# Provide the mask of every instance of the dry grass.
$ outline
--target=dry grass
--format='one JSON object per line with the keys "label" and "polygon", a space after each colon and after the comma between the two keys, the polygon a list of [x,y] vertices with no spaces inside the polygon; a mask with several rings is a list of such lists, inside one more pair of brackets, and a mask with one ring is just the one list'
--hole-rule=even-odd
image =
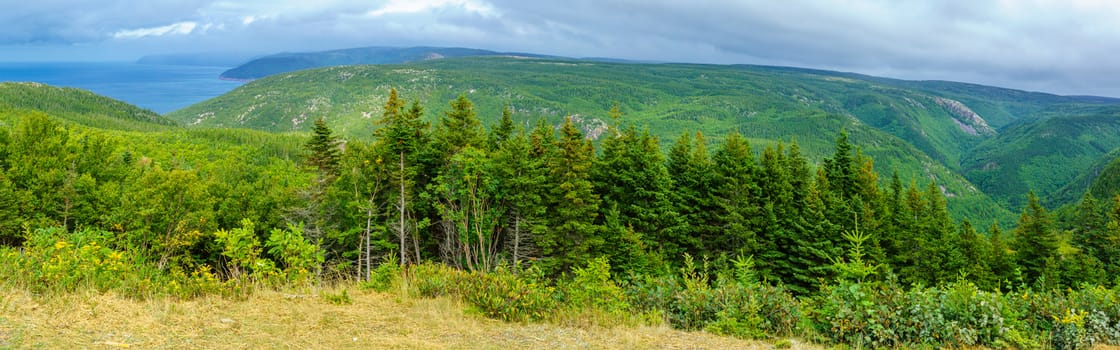
{"label": "dry grass", "polygon": [[[37,298],[25,291],[0,289],[0,348],[34,348],[97,349],[130,348],[153,349],[211,348],[254,349],[262,348],[335,349],[355,348],[366,349],[576,349],[771,349],[771,344],[745,341],[698,332],[681,332],[664,326],[568,327],[546,324],[521,324],[496,321],[465,313],[463,305],[451,299],[416,299],[389,294],[351,290],[352,305],[334,305],[317,296],[299,296],[269,291],[257,292],[246,300],[232,300],[219,297],[209,297],[186,301],[164,298],[136,300],[110,294],[80,293]],[[792,348],[807,348],[794,340]]]}

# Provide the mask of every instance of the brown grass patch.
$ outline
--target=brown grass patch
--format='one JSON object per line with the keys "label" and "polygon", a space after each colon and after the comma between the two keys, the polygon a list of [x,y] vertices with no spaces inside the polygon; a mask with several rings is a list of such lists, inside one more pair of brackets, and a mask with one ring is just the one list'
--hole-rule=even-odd
{"label": "brown grass patch", "polygon": [[[0,348],[89,348],[94,349],[135,348],[147,349],[218,348],[250,349],[289,348],[310,349],[381,348],[404,349],[567,349],[576,348],[623,349],[771,349],[769,344],[721,337],[701,332],[682,332],[663,326],[571,326],[507,323],[465,313],[462,303],[449,299],[416,299],[400,295],[361,291],[351,288],[349,294],[353,302],[347,305],[335,305],[315,295],[295,295],[272,291],[259,291],[245,300],[234,300],[213,296],[190,300],[163,298],[136,300],[111,294],[77,293],[39,298],[21,290],[0,290]],[[806,348],[804,344],[794,342],[792,348]]]}

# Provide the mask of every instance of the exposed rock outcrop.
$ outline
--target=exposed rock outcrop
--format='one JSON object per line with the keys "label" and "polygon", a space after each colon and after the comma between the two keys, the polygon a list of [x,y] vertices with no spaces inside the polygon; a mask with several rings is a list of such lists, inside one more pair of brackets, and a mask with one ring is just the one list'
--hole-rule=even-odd
{"label": "exposed rock outcrop", "polygon": [[986,120],[962,103],[955,100],[938,97],[934,97],[934,101],[945,109],[953,118],[954,123],[963,131],[973,135],[984,135],[988,136],[995,135],[996,131],[987,124]]}

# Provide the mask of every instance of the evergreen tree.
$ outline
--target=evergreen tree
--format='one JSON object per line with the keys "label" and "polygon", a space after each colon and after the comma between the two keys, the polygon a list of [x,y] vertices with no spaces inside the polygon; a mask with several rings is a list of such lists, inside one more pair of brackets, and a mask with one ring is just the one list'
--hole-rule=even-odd
{"label": "evergreen tree", "polygon": [[860,192],[858,177],[858,170],[856,160],[852,154],[852,147],[848,140],[848,134],[846,129],[841,129],[840,133],[836,141],[834,153],[832,157],[824,160],[823,167],[825,170],[830,184],[829,188],[840,196],[844,200],[849,200]]}
{"label": "evergreen tree", "polygon": [[784,162],[790,185],[791,215],[779,215],[780,226],[788,230],[793,244],[779,247],[779,251],[788,251],[788,257],[784,264],[780,261],[775,262],[774,274],[796,294],[804,295],[816,290],[820,283],[819,278],[827,275],[827,270],[820,269],[821,264],[827,263],[829,259],[839,253],[838,246],[833,246],[828,236],[822,233],[835,228],[824,221],[819,189],[813,180],[807,159],[801,155],[799,145],[794,140],[790,145]]}
{"label": "evergreen tree", "polygon": [[447,158],[458,152],[466,146],[483,147],[486,137],[481,122],[477,117],[473,104],[465,95],[460,95],[457,99],[450,101],[450,110],[446,111],[438,124],[435,134],[436,142],[442,155]]}
{"label": "evergreen tree", "polygon": [[339,141],[333,134],[322,118],[318,118],[314,124],[312,137],[304,146],[308,154],[306,160],[306,164],[317,169],[320,177],[328,179],[338,176],[339,170],[339,165],[341,156]]}
{"label": "evergreen tree", "polygon": [[926,248],[931,252],[927,255],[928,259],[922,263],[932,265],[929,283],[931,285],[953,282],[966,265],[960,250],[960,244],[957,240],[957,231],[948,213],[946,200],[935,182],[929,181],[925,196],[929,205],[920,225],[926,232],[924,236],[927,243]]}
{"label": "evergreen tree", "polygon": [[688,133],[684,133],[678,139],[670,151],[667,168],[674,187],[673,195],[676,211],[686,223],[679,235],[684,240],[677,243],[692,256],[700,256],[707,253],[701,249],[705,238],[716,239],[719,231],[712,218],[716,214],[711,195],[713,176],[710,160],[702,133],[696,133],[695,145]]}
{"label": "evergreen tree", "polygon": [[721,244],[709,248],[710,251],[731,254],[755,254],[758,249],[758,228],[760,224],[752,221],[759,219],[759,189],[756,179],[759,169],[749,145],[738,133],[732,132],[712,157],[714,184],[713,201],[718,209],[718,224],[724,235],[706,242],[711,243],[720,242]]}
{"label": "evergreen tree", "polygon": [[488,136],[488,142],[491,150],[494,151],[498,150],[502,144],[510,139],[515,130],[515,125],[512,119],[512,112],[509,102],[506,102],[503,107],[502,114],[497,126],[492,129]]}
{"label": "evergreen tree", "polygon": [[1013,254],[1005,243],[1003,233],[996,222],[989,228],[988,234],[991,250],[991,254],[988,261],[994,283],[993,290],[1001,290],[1006,291],[1014,287],[1016,267]]}
{"label": "evergreen tree", "polygon": [[990,242],[982,238],[976,231],[970,222],[966,219],[961,222],[958,232],[958,236],[956,240],[959,248],[962,270],[969,280],[973,282],[980,288],[986,290],[993,290],[997,284],[995,280],[989,264],[989,260],[992,254],[992,250]]}
{"label": "evergreen tree", "polygon": [[[783,282],[787,284],[794,293],[803,295],[817,291],[822,281],[832,280],[836,272],[832,267],[833,259],[838,259],[842,253],[842,229],[827,219],[825,213],[828,206],[835,202],[830,193],[826,190],[829,186],[827,177],[822,169],[817,170],[815,180],[805,184],[806,195],[802,209],[793,226],[797,244],[788,248],[791,252],[792,275],[787,279],[783,277]],[[803,175],[793,175],[793,179],[804,175],[808,179],[809,174],[806,170]],[[790,174],[797,174],[801,171],[794,170]]]}
{"label": "evergreen tree", "polygon": [[[1023,210],[1017,226],[1014,231],[1014,238],[1012,245],[1017,263],[1021,269],[1026,282],[1033,283],[1043,276],[1048,263],[1053,263],[1057,257],[1058,238],[1053,226],[1053,222],[1045,208],[1040,203],[1033,191],[1028,194],[1028,204]],[[1050,284],[1054,281],[1046,281]]]}
{"label": "evergreen tree", "polygon": [[495,169],[499,192],[506,209],[505,218],[505,226],[506,237],[504,246],[515,266],[525,259],[539,258],[539,251],[536,247],[535,238],[545,230],[543,219],[547,209],[545,201],[548,195],[548,173],[544,157],[534,157],[532,145],[523,130],[518,130],[513,136],[501,143],[499,148],[494,155],[494,165]]}
{"label": "evergreen tree", "polygon": [[1110,213],[1109,218],[1104,235],[1099,241],[1101,243],[1097,251],[1098,255],[1102,257],[1101,263],[1107,275],[1113,276],[1113,281],[1108,281],[1116,285],[1120,285],[1120,274],[1120,195],[1116,195],[1113,199],[1113,209]]}
{"label": "evergreen tree", "polygon": [[[417,181],[422,156],[428,144],[428,124],[421,121],[423,110],[417,101],[406,110],[404,101],[398,97],[397,91],[393,88],[384,107],[383,117],[378,121],[381,126],[374,135],[379,138],[383,160],[395,163],[391,176],[391,185],[396,188],[393,199],[395,203],[394,224],[390,225],[391,229],[398,236],[400,259],[399,263],[403,265],[418,261],[420,254],[417,223],[413,218],[413,200],[416,196]],[[411,239],[413,259],[409,259],[407,242]]]}
{"label": "evergreen tree", "polygon": [[787,248],[797,244],[793,225],[789,225],[783,218],[799,215],[793,198],[794,190],[790,178],[784,146],[780,143],[775,147],[769,147],[765,148],[762,155],[759,182],[761,200],[763,204],[762,208],[758,255],[760,261],[771,262],[759,267],[759,274],[777,279],[788,278],[791,274],[792,269],[790,252]]}
{"label": "evergreen tree", "polygon": [[889,191],[884,197],[886,202],[885,207],[887,217],[884,221],[883,233],[881,243],[886,258],[887,268],[893,273],[897,273],[900,266],[906,264],[905,254],[908,247],[904,244],[906,232],[902,223],[904,215],[906,215],[903,201],[904,193],[903,187],[896,169],[892,174],[891,180],[889,186]]}
{"label": "evergreen tree", "polygon": [[313,241],[320,241],[333,228],[331,224],[335,221],[333,217],[337,209],[332,203],[327,202],[325,197],[331,184],[339,176],[340,160],[340,153],[339,142],[333,135],[331,131],[322,118],[318,118],[314,125],[312,138],[304,146],[306,154],[305,165],[316,169],[316,176],[309,186],[300,191],[303,204],[290,208],[288,220],[290,225],[304,225],[304,233]]}
{"label": "evergreen tree", "polygon": [[866,240],[863,244],[863,249],[869,264],[886,268],[889,264],[882,243],[882,239],[887,236],[885,229],[888,219],[888,213],[887,204],[878,186],[879,178],[878,174],[874,169],[874,161],[857,150],[857,156],[860,166],[857,173],[856,179],[859,192],[851,201],[853,205],[851,205],[857,214],[859,229],[866,236]]}
{"label": "evergreen tree", "polygon": [[1094,258],[1099,261],[1103,262],[1111,260],[1107,247],[1109,245],[1107,225],[1107,219],[1102,210],[1100,209],[1096,199],[1087,191],[1083,196],[1076,209],[1076,220],[1073,237],[1072,244],[1080,249],[1085,254]]}
{"label": "evergreen tree", "polygon": [[[684,223],[675,210],[671,197],[672,182],[656,139],[645,132],[640,135],[632,125],[621,132],[602,141],[602,155],[596,160],[591,179],[602,202],[601,208],[604,218],[609,210],[617,211],[619,223],[648,239],[647,246],[659,248],[664,256],[679,257],[686,252],[684,247],[688,245],[686,237],[679,237]],[[619,113],[616,108],[612,113]]]}
{"label": "evergreen tree", "polygon": [[596,223],[601,199],[594,192],[590,178],[594,155],[592,143],[584,138],[582,133],[573,123],[570,118],[566,118],[561,127],[559,140],[548,164],[550,183],[552,187],[549,200],[550,208],[548,219],[550,229],[539,237],[538,243],[543,257],[541,261],[544,270],[553,273],[563,272],[586,261],[599,253],[604,241],[595,234],[600,230]]}

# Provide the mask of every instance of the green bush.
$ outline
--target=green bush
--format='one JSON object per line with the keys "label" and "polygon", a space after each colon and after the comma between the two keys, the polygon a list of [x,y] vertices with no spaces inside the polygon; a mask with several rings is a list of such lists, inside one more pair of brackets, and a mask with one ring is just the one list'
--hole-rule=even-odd
{"label": "green bush", "polygon": [[114,234],[102,230],[88,229],[72,232],[59,228],[31,230],[21,249],[0,248],[0,276],[9,283],[21,286],[37,292],[71,292],[85,287],[100,291],[115,291],[123,295],[141,298],[160,295],[189,298],[207,294],[227,294],[240,286],[220,281],[210,266],[198,263],[187,270],[177,264],[166,270],[161,270],[139,254],[115,248]]}
{"label": "green bush", "polygon": [[396,280],[400,276],[401,272],[398,260],[394,254],[388,254],[381,264],[377,266],[370,275],[368,280],[363,282],[360,286],[364,289],[372,289],[381,292],[386,292],[392,287]]}
{"label": "green bush", "polygon": [[846,282],[825,289],[824,293],[813,302],[814,306],[809,316],[814,329],[825,341],[861,346],[884,347],[915,346],[977,346],[1002,347],[1010,329],[1007,324],[1003,299],[1001,294],[981,291],[971,283],[961,282],[938,288],[915,287],[905,291],[897,286],[851,283]]}
{"label": "green bush", "polygon": [[531,268],[518,274],[505,267],[499,267],[493,272],[466,272],[454,269],[445,265],[426,262],[412,267],[409,271],[411,286],[423,297],[451,296],[461,299],[487,317],[509,321],[537,320],[546,318],[557,306],[556,288],[547,284],[539,269]]}
{"label": "green bush", "polygon": [[86,230],[70,233],[61,228],[36,229],[30,233],[21,250],[7,249],[3,254],[5,275],[25,284],[34,291],[73,291],[79,288],[90,287],[103,291],[120,287],[125,281],[137,279],[129,276],[137,274],[132,255],[112,248],[112,234],[104,231],[96,230]]}
{"label": "green bush", "polygon": [[442,264],[427,262],[412,266],[406,271],[406,275],[411,286],[423,297],[429,298],[443,296],[461,296],[460,284],[465,273]]}
{"label": "green bush", "polygon": [[547,284],[539,270],[531,269],[520,274],[516,274],[505,268],[499,268],[490,273],[476,272],[462,275],[461,297],[473,307],[488,317],[508,321],[540,320],[546,318],[558,306],[555,288]]}
{"label": "green bush", "polygon": [[286,282],[295,284],[308,282],[316,276],[325,259],[317,244],[304,237],[304,230],[302,225],[289,225],[287,229],[273,229],[270,233],[269,237],[265,244],[269,254],[273,256],[275,261],[282,263]]}
{"label": "green bush", "polygon": [[600,257],[590,261],[586,267],[574,269],[572,279],[563,284],[563,297],[567,306],[578,309],[594,309],[604,311],[608,313],[621,313],[631,309],[623,290],[611,279],[609,263],[607,257]]}
{"label": "green bush", "polygon": [[625,293],[631,305],[639,311],[662,313],[673,327],[688,330],[706,330],[713,333],[751,339],[767,338],[793,334],[801,318],[800,303],[784,288],[765,285],[755,281],[749,267],[745,266],[739,267],[733,275],[721,278],[713,284],[706,268],[698,269],[691,257],[685,257],[685,265],[680,271],[680,275],[656,276],[634,276],[625,283]]}

